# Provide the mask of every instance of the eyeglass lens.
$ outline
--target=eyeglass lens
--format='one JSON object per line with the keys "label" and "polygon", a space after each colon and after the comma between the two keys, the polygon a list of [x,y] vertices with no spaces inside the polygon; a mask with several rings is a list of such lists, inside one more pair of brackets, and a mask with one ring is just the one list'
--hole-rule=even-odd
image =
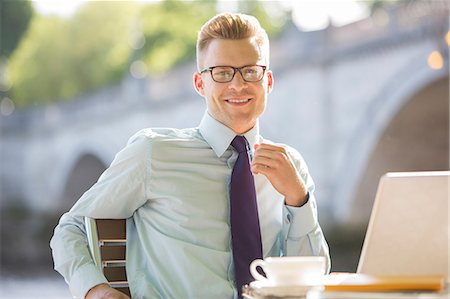
{"label": "eyeglass lens", "polygon": [[264,72],[264,67],[260,66],[248,66],[241,68],[236,68],[225,66],[213,67],[211,71],[212,76],[215,81],[220,82],[230,82],[234,76],[236,71],[240,71],[242,76],[245,81],[252,82],[260,81],[262,79]]}

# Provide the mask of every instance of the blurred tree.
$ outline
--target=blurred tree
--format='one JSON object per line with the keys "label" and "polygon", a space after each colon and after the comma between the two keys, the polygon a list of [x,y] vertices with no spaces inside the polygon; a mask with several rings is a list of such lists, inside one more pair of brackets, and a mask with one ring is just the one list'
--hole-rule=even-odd
{"label": "blurred tree", "polygon": [[0,103],[3,104],[4,99],[9,107],[11,113],[14,109],[14,105],[8,97],[11,86],[10,69],[8,59],[19,44],[24,34],[27,30],[33,14],[33,9],[30,1],[22,1],[0,0]]}
{"label": "blurred tree", "polygon": [[371,12],[372,13],[373,13],[377,10],[391,4],[400,3],[409,3],[421,1],[423,0],[367,0],[365,1],[361,1],[362,4],[368,6]]}
{"label": "blurred tree", "polygon": [[[166,71],[177,64],[195,58],[196,33],[200,28],[216,11],[217,1],[213,0],[205,1],[185,1],[167,0],[155,5],[148,5],[141,13],[143,23],[143,27],[146,43],[142,51],[144,60],[148,68],[150,73],[158,73]],[[251,14],[257,17],[270,36],[274,36],[281,31],[288,18],[288,12],[283,10],[278,9],[275,16],[268,13],[263,2],[254,0],[248,0],[246,1],[239,1],[239,11],[245,13]]]}
{"label": "blurred tree", "polygon": [[87,92],[117,81],[121,78],[126,68],[129,56],[132,51],[127,42],[129,22],[137,10],[133,2],[111,2],[107,3],[94,1],[86,3],[75,16],[69,19],[64,19],[53,16],[43,16],[37,15],[33,20],[26,38],[11,58],[11,77],[13,84],[11,91],[12,98],[18,107],[46,103],[81,95]]}
{"label": "blurred tree", "polygon": [[267,32],[270,37],[274,37],[283,30],[288,21],[291,17],[291,12],[288,8],[283,6],[280,2],[274,1],[246,0],[244,1],[239,1],[239,11],[243,13],[249,14],[254,16],[258,19],[262,26]]}
{"label": "blurred tree", "polygon": [[30,1],[26,0],[22,1],[4,0],[0,0],[0,56],[9,57],[19,43],[23,35],[26,31],[33,14],[33,9]]}
{"label": "blurred tree", "polygon": [[216,1],[181,1],[167,0],[156,4],[146,6],[141,12],[141,16],[146,43],[142,50],[142,57],[148,67],[150,73],[154,74],[163,72],[168,70],[175,65],[195,58],[195,49],[197,33],[201,26],[215,13],[216,5]]}
{"label": "blurred tree", "polygon": [[[217,0],[184,1],[164,0],[144,4],[132,1],[90,1],[84,4],[76,14],[70,19],[37,15],[33,18],[30,29],[20,46],[11,57],[12,98],[18,107],[22,107],[34,104],[43,104],[68,99],[119,81],[129,70],[130,66],[136,61],[147,70],[143,74],[157,74],[164,72],[181,63],[194,60],[195,54],[196,35],[203,23],[216,13]],[[263,2],[254,1],[240,1],[240,11],[257,16],[270,35],[274,35],[281,30],[283,23],[279,13],[276,18],[269,13]]]}
{"label": "blurred tree", "polygon": [[371,13],[375,12],[376,10],[382,7],[388,3],[392,3],[394,1],[390,0],[370,0],[366,1],[361,2],[370,8]]}

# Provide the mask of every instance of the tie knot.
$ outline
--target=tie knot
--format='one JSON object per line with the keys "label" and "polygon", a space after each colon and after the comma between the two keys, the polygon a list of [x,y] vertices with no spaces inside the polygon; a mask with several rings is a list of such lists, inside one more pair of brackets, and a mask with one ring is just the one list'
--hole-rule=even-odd
{"label": "tie knot", "polygon": [[246,138],[243,136],[241,136],[237,135],[233,140],[231,143],[231,145],[239,152],[237,153],[242,153],[247,151],[247,145]]}

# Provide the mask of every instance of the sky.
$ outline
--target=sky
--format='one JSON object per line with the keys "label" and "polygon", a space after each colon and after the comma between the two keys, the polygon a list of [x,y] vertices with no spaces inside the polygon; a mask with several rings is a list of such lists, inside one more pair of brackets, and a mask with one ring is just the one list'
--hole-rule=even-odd
{"label": "sky", "polygon": [[[367,16],[368,12],[367,8],[358,1],[354,0],[295,0],[289,1],[278,1],[280,5],[292,7],[293,15],[293,19],[299,28],[305,31],[310,31],[319,30],[325,28],[330,21],[336,26],[341,26],[361,19]],[[82,3],[88,0],[33,0],[33,4],[37,11],[42,14],[56,14],[63,17],[70,17]],[[223,4],[221,9],[233,8],[233,1],[226,0],[222,0]],[[143,2],[158,1],[156,0],[133,0]]]}
{"label": "sky", "polygon": [[331,21],[334,26],[340,26],[357,21],[366,17],[370,14],[367,6],[361,5],[361,1],[349,0],[301,0],[299,1],[292,1],[293,7],[293,20],[300,28],[306,31],[319,30],[327,27],[328,23]]}

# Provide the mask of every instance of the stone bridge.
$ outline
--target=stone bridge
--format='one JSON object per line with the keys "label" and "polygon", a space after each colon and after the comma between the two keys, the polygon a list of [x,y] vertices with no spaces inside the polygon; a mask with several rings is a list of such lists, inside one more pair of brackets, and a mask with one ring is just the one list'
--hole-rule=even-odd
{"label": "stone bridge", "polygon": [[[275,88],[269,98],[268,108],[261,120],[261,129],[264,136],[275,141],[292,145],[303,154],[315,179],[321,219],[327,224],[346,223],[363,224],[367,222],[378,180],[381,174],[388,171],[415,170],[440,170],[449,168],[448,148],[449,86],[448,43],[450,39],[448,13],[448,3],[444,1],[417,1],[407,5],[393,7],[375,14],[371,17],[343,27],[331,27],[317,32],[302,32],[292,25],[272,42],[272,58],[271,65],[275,78]],[[20,111],[1,117],[0,156],[1,199],[3,207],[13,203],[20,203],[37,212],[56,214],[68,209],[87,188],[92,185],[133,133],[144,127],[188,127],[197,125],[205,109],[204,100],[195,93],[192,84],[192,74],[196,67],[192,61],[162,76],[143,79],[127,77],[118,85],[94,92],[68,102]]]}

